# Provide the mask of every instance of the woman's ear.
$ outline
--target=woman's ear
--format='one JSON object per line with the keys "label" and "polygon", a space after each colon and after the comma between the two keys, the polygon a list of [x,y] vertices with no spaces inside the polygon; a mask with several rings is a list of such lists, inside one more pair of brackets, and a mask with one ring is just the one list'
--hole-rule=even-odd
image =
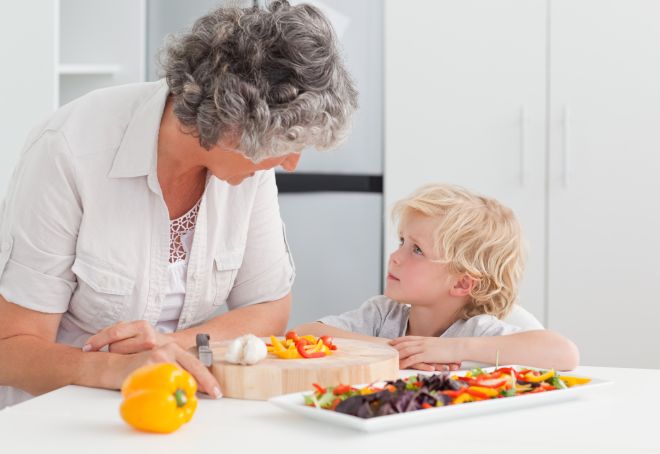
{"label": "woman's ear", "polygon": [[450,290],[450,295],[458,297],[462,297],[469,296],[475,284],[476,280],[468,275],[467,274],[460,276],[455,280],[454,284]]}

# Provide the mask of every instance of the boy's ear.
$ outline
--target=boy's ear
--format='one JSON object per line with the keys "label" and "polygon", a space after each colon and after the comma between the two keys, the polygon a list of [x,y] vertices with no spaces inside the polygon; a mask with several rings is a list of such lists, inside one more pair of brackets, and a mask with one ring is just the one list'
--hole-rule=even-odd
{"label": "boy's ear", "polygon": [[450,290],[450,295],[458,297],[462,297],[469,296],[475,284],[475,279],[467,275],[459,276]]}

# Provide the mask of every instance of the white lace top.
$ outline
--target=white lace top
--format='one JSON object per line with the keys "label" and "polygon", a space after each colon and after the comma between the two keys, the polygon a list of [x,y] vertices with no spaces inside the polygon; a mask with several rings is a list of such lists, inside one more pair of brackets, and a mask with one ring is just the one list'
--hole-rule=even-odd
{"label": "white lace top", "polygon": [[192,209],[182,216],[170,221],[170,252],[168,272],[168,282],[159,319],[155,328],[162,332],[170,333],[175,331],[185,299],[187,270],[188,266],[188,255],[191,249],[200,202],[201,198]]}

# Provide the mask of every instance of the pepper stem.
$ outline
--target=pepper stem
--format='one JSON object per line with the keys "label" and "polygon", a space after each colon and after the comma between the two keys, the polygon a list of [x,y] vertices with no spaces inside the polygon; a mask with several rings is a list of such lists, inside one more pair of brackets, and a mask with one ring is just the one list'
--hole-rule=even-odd
{"label": "pepper stem", "polygon": [[175,399],[177,404],[177,407],[182,407],[186,405],[188,401],[187,397],[185,393],[182,389],[177,389],[174,394]]}

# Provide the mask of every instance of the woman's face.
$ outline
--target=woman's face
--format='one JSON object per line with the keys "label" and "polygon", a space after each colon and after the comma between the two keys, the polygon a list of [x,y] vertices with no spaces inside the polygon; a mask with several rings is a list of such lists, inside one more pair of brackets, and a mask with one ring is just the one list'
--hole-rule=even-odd
{"label": "woman's face", "polygon": [[219,145],[210,150],[208,168],[214,176],[232,185],[238,185],[244,180],[254,175],[256,171],[272,169],[279,166],[285,170],[291,172],[295,170],[300,159],[300,151],[296,151],[277,157],[268,158],[257,163],[255,163],[238,151],[232,148]]}

